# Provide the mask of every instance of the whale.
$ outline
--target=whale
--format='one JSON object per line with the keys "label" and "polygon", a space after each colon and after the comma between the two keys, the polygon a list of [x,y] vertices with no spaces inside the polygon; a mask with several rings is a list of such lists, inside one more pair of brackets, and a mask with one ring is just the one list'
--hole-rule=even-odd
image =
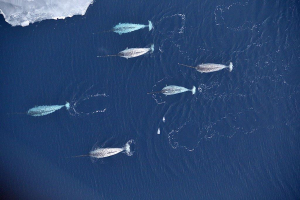
{"label": "whale", "polygon": [[165,95],[167,95],[165,96],[177,94],[185,92],[190,91],[193,93],[191,94],[195,94],[196,90],[196,88],[194,85],[192,89],[188,89],[184,87],[180,86],[172,85],[171,85],[164,87],[161,91],[153,92],[146,93],[149,94],[161,93]]}
{"label": "whale", "polygon": [[127,154],[129,156],[133,155],[133,151],[131,151],[130,146],[133,142],[134,144],[134,140],[129,140],[123,147],[119,148],[97,148],[89,152],[89,154],[85,155],[72,156],[75,157],[86,157],[88,156],[92,158],[96,158],[96,159],[109,157],[117,154],[122,153],[120,152]]}
{"label": "whale", "polygon": [[195,68],[198,72],[203,73],[209,73],[219,71],[225,68],[229,68],[229,72],[231,72],[233,68],[233,65],[231,61],[230,64],[228,66],[221,64],[208,63],[204,64],[200,64],[195,67],[182,64],[178,63],[180,65],[192,68]]}
{"label": "whale", "polygon": [[148,27],[150,32],[153,28],[153,26],[151,21],[148,21],[149,24],[147,25],[140,24],[126,23],[120,23],[112,28],[112,31],[119,34],[120,35],[126,33],[132,32],[143,28]]}
{"label": "whale", "polygon": [[96,56],[98,57],[102,57],[117,56],[127,58],[125,59],[137,57],[145,54],[149,52],[153,53],[154,49],[154,44],[152,44],[150,48],[127,48],[124,50],[119,52],[118,54],[114,55]]}
{"label": "whale", "polygon": [[69,111],[70,105],[67,101],[65,105],[49,105],[37,106],[32,108],[28,110],[27,114],[33,116],[37,117],[38,116],[42,116],[50,114],[62,108],[62,107],[66,107],[67,111],[68,109]]}

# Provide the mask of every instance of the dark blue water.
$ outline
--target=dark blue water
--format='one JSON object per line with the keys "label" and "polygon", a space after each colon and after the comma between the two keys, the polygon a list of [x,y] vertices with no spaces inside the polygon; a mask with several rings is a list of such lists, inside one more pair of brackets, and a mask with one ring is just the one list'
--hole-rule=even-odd
{"label": "dark blue water", "polygon": [[[85,16],[76,16],[62,20],[48,20],[25,27],[10,27],[1,16],[0,31],[1,141],[1,191],[3,197],[29,199],[300,199],[300,131],[299,118],[300,6],[299,1],[286,0],[246,1],[134,1],[97,1],[89,7]],[[92,162],[87,158],[69,158],[75,155],[87,154],[94,146],[121,147],[130,139],[135,139],[134,155],[129,157],[122,153],[112,157]],[[153,21],[154,31],[145,29],[122,35],[111,33],[92,34],[109,29],[120,22],[147,24],[147,20]],[[119,57],[97,58],[97,55],[115,54],[127,47],[146,47],[153,43],[155,47],[154,53],[127,60]],[[194,66],[203,63],[221,63],[227,65],[232,61],[234,66],[232,73],[225,69],[216,73],[203,74],[176,64],[181,63]],[[44,117],[32,117],[23,113],[36,105],[61,105],[68,101],[72,104],[69,112],[64,108]],[[195,96],[189,92],[173,96],[147,95],[147,92],[159,90],[166,85],[172,84],[189,88],[198,87]],[[159,127],[161,134],[156,134]]]}

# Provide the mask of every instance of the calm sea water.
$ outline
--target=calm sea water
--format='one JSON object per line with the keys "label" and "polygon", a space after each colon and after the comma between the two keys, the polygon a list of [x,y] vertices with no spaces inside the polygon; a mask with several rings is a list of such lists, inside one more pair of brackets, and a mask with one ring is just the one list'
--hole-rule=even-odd
{"label": "calm sea water", "polygon": [[[1,134],[2,142],[0,150],[1,162],[1,195],[7,198],[38,199],[300,199],[300,137],[299,114],[300,8],[299,1],[286,0],[246,1],[134,1],[97,1],[89,7],[85,16],[77,16],[63,20],[48,20],[25,27],[10,27],[1,16],[0,29]],[[135,139],[134,155],[129,157],[122,153],[112,157],[92,162],[87,158],[69,158],[75,155],[87,154],[94,146],[121,147],[130,139]],[[154,53],[127,60],[119,57],[97,58],[97,55],[115,54],[127,47],[149,47],[153,42],[155,46]],[[36,105],[61,105],[67,101],[72,104],[69,112],[64,108],[50,115],[42,117],[32,117],[23,113]],[[120,22],[147,24],[150,19],[154,26],[153,32],[146,29],[122,35],[104,31],[108,30]],[[225,69],[215,73],[203,74],[177,64],[181,63],[194,66],[203,63],[219,63],[227,65],[232,61],[234,66],[232,73]],[[173,96],[147,95],[147,92],[156,91],[170,84],[191,88],[198,87],[195,96],[189,92]]]}

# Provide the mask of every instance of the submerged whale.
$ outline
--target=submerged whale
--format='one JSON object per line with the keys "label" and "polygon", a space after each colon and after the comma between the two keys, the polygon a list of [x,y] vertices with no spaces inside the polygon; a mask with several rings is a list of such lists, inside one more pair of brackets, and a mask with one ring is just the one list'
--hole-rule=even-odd
{"label": "submerged whale", "polygon": [[120,23],[114,27],[113,26],[112,31],[117,33],[121,35],[121,34],[126,33],[127,33],[141,29],[147,27],[149,27],[149,31],[152,30],[153,26],[151,21],[147,21],[149,22],[149,25],[138,24],[126,23]]}
{"label": "submerged whale", "polygon": [[96,57],[101,57],[118,56],[123,57],[127,59],[130,58],[137,57],[141,55],[143,55],[149,52],[150,50],[152,54],[153,50],[154,52],[154,44],[152,44],[150,48],[131,48],[129,49],[127,48],[124,50],[115,55],[111,55],[99,56]]}
{"label": "submerged whale", "polygon": [[185,92],[190,91],[193,93],[191,94],[195,94],[196,90],[196,88],[194,85],[192,89],[188,89],[184,87],[174,85],[170,85],[165,87],[160,91],[156,92],[151,92],[146,94],[150,94],[161,93],[167,96],[168,95],[172,95],[181,93]]}
{"label": "submerged whale", "polygon": [[135,142],[133,141],[135,140],[130,140],[121,148],[97,148],[91,151],[90,151],[88,155],[84,155],[74,156],[72,157],[84,157],[88,156],[92,158],[103,158],[112,156],[122,152],[127,154],[129,156],[133,155],[133,153],[130,149],[130,145]]}
{"label": "submerged whale", "polygon": [[201,64],[195,67],[182,64],[178,63],[180,65],[192,68],[195,68],[198,72],[205,73],[215,72],[221,70],[225,68],[229,68],[229,72],[231,72],[233,68],[233,65],[231,61],[229,65],[229,66],[224,65],[220,64],[215,64],[211,63]]}
{"label": "submerged whale", "polygon": [[32,108],[28,110],[27,114],[33,116],[42,116],[50,114],[62,108],[62,107],[66,107],[67,111],[70,107],[70,104],[68,102],[64,105],[49,105],[39,106]]}

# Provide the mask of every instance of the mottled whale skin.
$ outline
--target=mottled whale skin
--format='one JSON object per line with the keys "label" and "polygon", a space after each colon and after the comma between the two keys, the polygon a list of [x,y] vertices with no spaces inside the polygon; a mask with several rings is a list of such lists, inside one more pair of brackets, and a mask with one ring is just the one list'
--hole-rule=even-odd
{"label": "mottled whale skin", "polygon": [[193,93],[191,94],[195,94],[196,89],[194,85],[192,89],[188,89],[184,87],[180,86],[173,85],[169,85],[169,86],[164,87],[161,92],[165,95],[167,96],[168,95],[172,95],[181,93],[185,92],[190,91]]}
{"label": "mottled whale skin", "polygon": [[95,158],[103,158],[112,156],[122,152],[124,152],[129,156],[133,155],[132,154],[132,152],[130,150],[130,146],[134,141],[135,140],[130,140],[121,148],[98,148],[94,150],[92,150],[89,154],[89,156]]}
{"label": "mottled whale skin", "polygon": [[211,63],[201,64],[195,67],[190,66],[178,63],[180,65],[192,68],[195,68],[198,72],[205,73],[209,73],[219,71],[225,68],[229,68],[229,72],[231,72],[233,68],[233,65],[231,61],[229,65],[230,66],[228,66],[221,64],[217,64]]}
{"label": "mottled whale skin", "polygon": [[129,48],[131,49],[126,48],[126,49],[118,53],[118,56],[126,58],[126,59],[140,56],[145,54],[149,52],[150,50],[152,54],[153,50],[154,52],[154,44],[152,44],[150,48]]}
{"label": "mottled whale skin", "polygon": [[164,87],[161,91],[155,92],[151,92],[147,94],[150,94],[161,93],[167,96],[170,95],[178,94],[181,93],[185,92],[190,91],[193,93],[191,94],[195,94],[196,90],[196,88],[194,85],[192,89],[188,89],[184,87],[180,86],[172,85],[171,85]]}
{"label": "mottled whale skin", "polygon": [[37,106],[28,110],[27,114],[33,116],[37,117],[38,116],[42,116],[50,114],[62,108],[62,107],[66,107],[67,111],[70,107],[70,105],[68,102],[64,105],[49,105]]}
{"label": "mottled whale skin", "polygon": [[231,61],[229,65],[230,66],[226,66],[221,64],[216,64],[210,63],[202,64],[198,65],[195,69],[200,72],[202,73],[206,73],[215,72],[221,70],[225,68],[229,68],[230,73],[231,72],[233,68],[233,65]]}
{"label": "mottled whale skin", "polygon": [[90,156],[96,158],[103,158],[112,156],[117,154],[125,150],[122,148],[99,148],[97,149],[96,149],[90,152]]}
{"label": "mottled whale skin", "polygon": [[154,50],[154,44],[152,44],[150,48],[129,48],[131,49],[126,48],[126,49],[120,52],[116,55],[112,55],[96,56],[99,57],[103,57],[118,56],[126,58],[126,59],[140,56],[145,54],[151,51],[152,54]]}
{"label": "mottled whale skin", "polygon": [[120,35],[126,33],[132,32],[146,27],[149,27],[149,31],[152,30],[153,26],[151,21],[147,21],[149,22],[149,25],[138,24],[128,23],[120,23],[114,27],[113,27],[112,31],[119,34]]}
{"label": "mottled whale skin", "polygon": [[99,159],[100,158],[104,158],[108,157],[121,153],[125,153],[129,156],[133,155],[133,151],[130,150],[130,146],[133,142],[134,144],[134,140],[130,140],[121,148],[97,148],[91,151],[90,151],[88,155],[84,155],[74,156],[75,157],[79,157],[90,156],[91,158],[95,158]]}

